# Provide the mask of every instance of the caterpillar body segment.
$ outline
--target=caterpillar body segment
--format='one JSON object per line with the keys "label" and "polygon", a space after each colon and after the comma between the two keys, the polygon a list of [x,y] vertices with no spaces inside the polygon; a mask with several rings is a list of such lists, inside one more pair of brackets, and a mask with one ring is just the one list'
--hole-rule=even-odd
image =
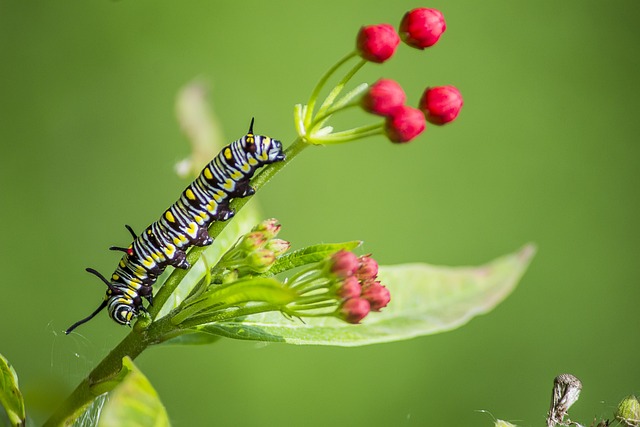
{"label": "caterpillar body segment", "polygon": [[124,253],[109,281],[94,269],[86,269],[101,279],[108,288],[104,299],[97,309],[87,317],[75,323],[64,332],[68,334],[80,325],[90,320],[105,308],[112,319],[119,324],[128,325],[138,316],[146,310],[143,304],[143,298],[152,303],[153,285],[167,266],[186,269],[190,267],[185,253],[191,246],[208,246],[214,241],[208,234],[208,228],[214,221],[226,221],[235,214],[229,207],[231,199],[251,196],[255,191],[250,185],[250,179],[259,168],[268,164],[285,160],[281,142],[266,136],[253,134],[253,119],[247,134],[223,148],[220,153],[207,164],[199,175],[181,194],[177,201],[168,208],[157,221],[148,226],[142,233],[136,234],[131,227],[126,226],[134,240],[128,247],[110,247]]}

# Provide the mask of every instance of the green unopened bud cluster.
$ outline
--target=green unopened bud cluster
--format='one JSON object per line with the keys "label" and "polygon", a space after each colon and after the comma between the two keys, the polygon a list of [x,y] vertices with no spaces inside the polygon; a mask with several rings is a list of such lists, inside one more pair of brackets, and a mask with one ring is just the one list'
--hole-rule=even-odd
{"label": "green unopened bud cluster", "polygon": [[226,283],[246,276],[266,273],[271,267],[279,256],[285,253],[290,247],[290,243],[284,240],[275,238],[280,230],[281,226],[275,219],[270,219],[261,223],[252,229],[251,232],[241,237],[235,245],[224,255],[216,266],[216,270],[221,272],[221,282]]}

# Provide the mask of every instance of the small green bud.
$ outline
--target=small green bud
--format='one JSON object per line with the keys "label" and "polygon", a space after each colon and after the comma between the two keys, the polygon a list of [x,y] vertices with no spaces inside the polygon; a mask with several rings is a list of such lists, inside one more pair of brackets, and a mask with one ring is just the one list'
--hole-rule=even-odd
{"label": "small green bud", "polygon": [[281,226],[277,219],[271,218],[273,219],[268,219],[255,226],[252,230],[254,232],[260,232],[264,234],[266,239],[270,239],[276,236],[280,230]]}
{"label": "small green bud", "polygon": [[275,257],[279,257],[290,249],[291,243],[282,239],[271,239],[266,243],[265,248],[273,252]]}
{"label": "small green bud", "polygon": [[275,261],[275,257],[273,252],[266,249],[260,249],[251,253],[247,258],[247,266],[252,270],[259,273],[264,273],[268,271]]}
{"label": "small green bud", "polygon": [[222,283],[224,284],[233,282],[238,280],[239,276],[238,271],[236,270],[229,270],[222,278]]}
{"label": "small green bud", "polygon": [[618,406],[615,416],[617,420],[621,422],[623,426],[632,427],[636,427],[640,426],[640,403],[637,398],[633,395],[631,395],[622,400]]}
{"label": "small green bud", "polygon": [[240,250],[241,249],[250,252],[256,249],[262,248],[267,242],[267,236],[265,236],[265,233],[258,231],[254,231],[245,235],[238,246]]}
{"label": "small green bud", "polygon": [[503,420],[497,419],[494,424],[494,427],[517,427],[516,425]]}

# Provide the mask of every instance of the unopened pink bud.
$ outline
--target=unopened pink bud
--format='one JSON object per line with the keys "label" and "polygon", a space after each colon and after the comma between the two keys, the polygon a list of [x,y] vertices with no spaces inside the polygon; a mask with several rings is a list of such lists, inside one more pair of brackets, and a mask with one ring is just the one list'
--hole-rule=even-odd
{"label": "unopened pink bud", "polygon": [[390,293],[387,288],[383,286],[380,282],[376,281],[370,281],[363,285],[362,290],[362,298],[366,299],[370,304],[370,309],[373,311],[379,311],[386,306],[390,301]]}
{"label": "unopened pink bud", "polygon": [[446,24],[443,15],[439,10],[427,8],[417,8],[406,13],[403,18],[400,25],[400,36],[404,42],[413,47],[421,49],[434,45],[439,39],[446,29]]}
{"label": "unopened pink bud", "polygon": [[352,298],[345,301],[340,308],[338,312],[338,316],[348,323],[356,324],[366,317],[370,310],[370,304],[367,300],[360,298]]}
{"label": "unopened pink bud", "polygon": [[351,252],[345,250],[341,250],[331,255],[331,272],[336,276],[340,278],[346,278],[350,276],[354,275],[357,270],[359,263],[356,255]]}
{"label": "unopened pink bud", "polygon": [[345,279],[340,285],[336,293],[338,296],[344,300],[360,297],[361,291],[361,286],[359,280],[354,276],[350,276]]}
{"label": "unopened pink bud", "polygon": [[361,57],[368,61],[379,63],[385,62],[393,55],[400,41],[400,38],[393,27],[388,24],[363,26],[360,30],[357,36],[357,50]]}
{"label": "unopened pink bud", "polygon": [[410,141],[416,137],[425,130],[426,126],[424,114],[420,110],[407,106],[401,106],[394,110],[392,114],[387,117],[385,123],[385,132],[390,141],[397,143],[405,143]]}
{"label": "unopened pink bud", "polygon": [[435,87],[426,89],[420,101],[419,107],[423,112],[430,123],[437,125],[442,125],[450,122],[456,119],[463,105],[463,99],[459,90],[455,87],[451,85]]}
{"label": "unopened pink bud", "polygon": [[396,108],[405,104],[406,96],[401,86],[393,80],[389,79],[380,79],[372,85],[362,98],[361,104],[364,110],[373,114],[384,116],[391,114]]}
{"label": "unopened pink bud", "polygon": [[370,255],[360,256],[359,261],[360,263],[356,274],[359,280],[365,281],[376,278],[378,273],[378,264]]}

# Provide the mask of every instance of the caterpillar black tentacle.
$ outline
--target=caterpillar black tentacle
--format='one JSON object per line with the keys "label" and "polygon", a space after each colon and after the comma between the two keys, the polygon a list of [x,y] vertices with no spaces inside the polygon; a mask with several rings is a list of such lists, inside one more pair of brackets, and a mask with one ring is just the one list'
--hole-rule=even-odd
{"label": "caterpillar black tentacle", "polygon": [[134,239],[128,247],[111,246],[110,250],[125,252],[109,280],[93,269],[87,268],[88,272],[98,277],[108,288],[104,299],[97,309],[87,317],[71,325],[64,333],[68,334],[80,325],[89,321],[106,307],[111,318],[119,324],[128,325],[141,313],[146,312],[143,302],[143,297],[151,305],[153,297],[153,285],[167,266],[186,269],[190,267],[185,252],[192,246],[208,246],[214,241],[208,233],[208,226],[215,221],[226,221],[236,213],[228,206],[231,199],[251,196],[256,192],[250,185],[250,180],[258,168],[285,159],[281,142],[266,136],[253,134],[253,118],[247,134],[227,146],[205,167],[197,178],[183,191],[178,200],[165,211],[158,221],[151,224],[139,235],[128,225],[124,225]]}

